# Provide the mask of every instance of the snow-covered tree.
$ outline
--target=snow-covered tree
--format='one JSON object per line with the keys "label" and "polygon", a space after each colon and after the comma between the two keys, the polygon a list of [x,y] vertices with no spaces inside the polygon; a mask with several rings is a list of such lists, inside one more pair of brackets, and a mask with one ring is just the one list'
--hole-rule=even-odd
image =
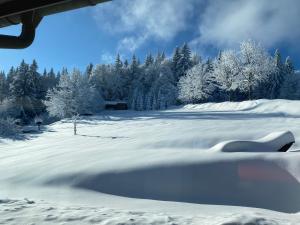
{"label": "snow-covered tree", "polygon": [[178,91],[176,85],[176,79],[173,74],[171,68],[171,62],[165,60],[158,68],[158,76],[153,84],[151,89],[150,89],[149,93],[152,97],[152,109],[165,109],[172,105],[175,105],[178,94]]}
{"label": "snow-covered tree", "polygon": [[74,96],[72,84],[70,77],[67,75],[61,75],[59,83],[57,87],[53,89],[48,91],[47,96],[48,101],[45,101],[45,104],[50,115],[53,116],[61,118],[71,117],[77,113],[77,109],[76,100],[72,97]]}
{"label": "snow-covered tree", "polygon": [[95,111],[100,109],[101,105],[103,102],[101,97],[96,93],[95,89],[89,82],[88,76],[82,74],[77,70],[75,68],[71,75],[62,75],[60,79],[59,83],[57,87],[49,91],[47,95],[48,100],[44,102],[47,108],[47,110],[51,116],[55,116],[61,118],[71,117],[78,114],[83,114],[95,112]]}
{"label": "snow-covered tree", "polygon": [[240,58],[242,65],[242,69],[241,74],[242,76],[240,88],[243,91],[248,93],[248,99],[251,100],[254,89],[257,88],[260,83],[268,79],[268,76],[276,71],[275,63],[272,59],[262,47],[258,44],[252,41],[246,41],[241,43],[240,50]]}
{"label": "snow-covered tree", "polygon": [[233,91],[235,91],[237,87],[238,77],[240,75],[241,69],[241,64],[237,55],[235,51],[227,50],[229,51],[224,51],[215,62],[214,64],[214,68],[212,71],[214,77],[219,85],[220,88],[225,92],[227,96],[227,100],[229,101],[233,100],[231,96]]}
{"label": "snow-covered tree", "polygon": [[207,70],[207,65],[205,64],[201,64],[201,63],[188,70],[187,74],[180,79],[178,84],[179,90],[179,97],[178,97],[182,102],[187,103],[198,103],[207,100],[211,93],[211,88],[209,84],[210,74]]}

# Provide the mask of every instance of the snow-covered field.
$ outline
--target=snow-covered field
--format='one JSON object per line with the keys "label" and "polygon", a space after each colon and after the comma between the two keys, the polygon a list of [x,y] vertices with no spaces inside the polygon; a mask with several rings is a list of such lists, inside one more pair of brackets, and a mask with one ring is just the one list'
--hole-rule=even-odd
{"label": "snow-covered field", "polygon": [[[145,224],[258,225],[300,225],[300,169],[300,146],[300,101],[272,100],[260,100],[237,103],[225,103],[193,105],[162,111],[143,112],[121,111],[105,111],[101,115],[84,118],[79,122],[77,136],[72,135],[72,121],[65,120],[48,126],[42,134],[33,134],[26,139],[13,141],[0,139],[0,224]],[[271,132],[290,131],[294,134],[296,142],[287,153],[275,152],[254,151],[224,152],[214,146],[221,142],[231,140],[254,140],[262,138]],[[267,143],[265,138],[259,143]]]}

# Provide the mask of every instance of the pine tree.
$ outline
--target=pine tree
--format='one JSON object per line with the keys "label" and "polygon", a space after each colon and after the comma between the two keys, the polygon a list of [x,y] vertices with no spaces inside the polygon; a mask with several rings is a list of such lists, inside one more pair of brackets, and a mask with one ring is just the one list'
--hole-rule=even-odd
{"label": "pine tree", "polygon": [[179,80],[180,76],[181,69],[180,67],[180,63],[179,65],[181,58],[180,48],[178,47],[176,47],[174,53],[173,52],[172,63],[172,71],[177,81]]}
{"label": "pine tree", "polygon": [[139,76],[139,65],[138,60],[135,55],[135,53],[132,57],[132,61],[130,65],[130,74],[131,80],[138,80]]}
{"label": "pine tree", "polygon": [[202,60],[200,56],[196,53],[192,55],[191,64],[192,62],[192,67],[202,62]]}
{"label": "pine tree", "polygon": [[298,100],[300,99],[300,95],[299,91],[300,83],[299,74],[298,76],[294,73],[287,75],[281,87],[280,94],[280,98],[285,99]]}
{"label": "pine tree", "polygon": [[8,94],[7,84],[6,77],[4,72],[0,71],[0,105],[7,96]]}
{"label": "pine tree", "polygon": [[129,64],[127,58],[124,62],[124,68],[128,68]]}
{"label": "pine tree", "polygon": [[288,56],[286,59],[284,66],[283,65],[285,74],[284,77],[284,81],[281,88],[280,93],[280,98],[289,99],[295,100],[300,98],[299,88],[300,86],[300,82],[299,75],[296,75],[294,70],[294,66],[292,61],[290,57]]}
{"label": "pine tree", "polygon": [[115,70],[118,72],[120,72],[123,67],[123,63],[120,57],[120,55],[118,52],[115,62]]}
{"label": "pine tree", "polygon": [[53,68],[52,67],[47,75],[48,83],[48,89],[50,89],[54,88],[57,84],[57,82],[56,75]]}
{"label": "pine tree", "polygon": [[163,62],[166,58],[164,50],[161,55],[161,59]]}
{"label": "pine tree", "polygon": [[286,59],[285,64],[285,70],[287,74],[293,74],[295,71],[293,63],[289,55]]}
{"label": "pine tree", "polygon": [[208,58],[205,64],[206,64],[205,69],[206,67],[206,72],[211,72],[215,69],[214,68],[213,62],[211,58]]}
{"label": "pine tree", "polygon": [[270,98],[273,99],[278,98],[280,93],[280,90],[284,80],[284,66],[282,63],[281,55],[279,50],[277,48],[274,55],[274,61],[276,69],[275,72],[270,75],[270,80],[268,81],[268,85],[265,85],[270,87],[268,88],[264,88],[270,92],[265,94],[269,94]]}
{"label": "pine tree", "polygon": [[158,65],[162,63],[165,59],[165,53],[164,52],[162,53],[158,52],[155,58],[154,63]]}
{"label": "pine tree", "polygon": [[123,63],[121,59],[119,54],[118,53],[115,61],[114,70],[114,75],[113,73],[115,85],[114,95],[114,99],[116,100],[120,100],[124,98],[125,92],[124,85],[123,83],[125,82],[124,78]]}
{"label": "pine tree", "polygon": [[11,93],[10,88],[11,85],[13,81],[14,77],[15,76],[17,71],[16,70],[14,67],[11,67],[7,75],[7,79],[6,80],[7,84],[8,94],[9,94]]}
{"label": "pine tree", "polygon": [[151,53],[147,55],[145,62],[145,67],[148,67],[154,63],[154,60],[152,54]]}
{"label": "pine tree", "polygon": [[181,56],[179,62],[179,78],[185,74],[192,66],[191,55],[191,51],[186,42],[181,49],[180,54],[181,52]]}
{"label": "pine tree", "polygon": [[85,73],[85,74],[88,78],[89,80],[92,74],[93,68],[94,67],[92,63],[90,63],[87,67]]}
{"label": "pine tree", "polygon": [[35,98],[39,98],[42,97],[38,94],[40,94],[39,86],[40,88],[40,74],[38,72],[38,66],[36,60],[33,60],[32,64],[29,67],[29,75],[33,81],[33,93],[32,93]]}
{"label": "pine tree", "polygon": [[221,60],[222,56],[222,50],[219,50],[217,58],[217,60]]}
{"label": "pine tree", "polygon": [[10,85],[10,92],[12,97],[13,97],[15,104],[19,108],[20,112],[20,117],[25,120],[26,120],[31,117],[35,116],[34,106],[33,101],[35,90],[35,82],[32,76],[30,75],[29,70],[29,65],[25,63],[24,59],[18,68],[16,73],[13,77],[12,83]]}
{"label": "pine tree", "polygon": [[28,75],[33,82],[33,87],[31,95],[31,100],[34,108],[35,114],[39,114],[43,112],[44,110],[44,106],[42,102],[43,99],[44,101],[44,92],[42,83],[43,81],[41,76],[38,72],[38,65],[35,59],[29,67]]}

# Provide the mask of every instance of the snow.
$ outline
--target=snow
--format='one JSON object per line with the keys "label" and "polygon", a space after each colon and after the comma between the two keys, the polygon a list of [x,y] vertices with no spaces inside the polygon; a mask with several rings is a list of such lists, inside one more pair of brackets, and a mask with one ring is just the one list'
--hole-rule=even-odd
{"label": "snow", "polygon": [[[45,127],[46,133],[28,134],[27,139],[14,141],[0,138],[0,167],[5,168],[0,175],[0,224],[205,224],[223,225],[228,224],[251,224],[297,225],[300,220],[300,164],[299,145],[298,140],[300,136],[300,101],[274,100],[258,100],[238,103],[214,103],[179,107],[163,111],[140,112],[126,111],[106,111],[96,116],[82,118],[78,123],[78,135],[74,137],[72,121],[64,120]],[[213,151],[219,143],[234,140],[254,141],[255,143],[266,144],[272,151],[278,144],[267,145],[276,139],[284,142],[292,140],[292,133],[297,140],[288,153],[278,152],[252,151],[237,152]]]}
{"label": "snow", "polygon": [[[294,144],[295,140],[294,135],[289,131],[283,131],[281,132],[274,132],[260,139],[253,141],[238,140],[234,141],[228,141],[222,142],[211,148],[215,151],[226,152],[275,152],[282,151],[281,149],[288,145]],[[288,150],[287,148],[285,151]]]}

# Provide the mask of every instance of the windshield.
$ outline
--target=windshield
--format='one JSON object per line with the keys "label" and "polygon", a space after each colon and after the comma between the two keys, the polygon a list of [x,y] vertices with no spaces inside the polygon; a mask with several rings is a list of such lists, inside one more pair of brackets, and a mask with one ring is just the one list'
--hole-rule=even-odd
{"label": "windshield", "polygon": [[[152,224],[267,225],[300,225],[300,169],[299,159],[300,115],[299,28],[300,2],[293,0],[260,1],[223,0],[116,0],[112,1],[97,1],[98,5],[89,7],[91,1],[61,1],[69,7],[54,7],[48,1],[46,10],[37,6],[25,16],[35,33],[24,49],[0,49],[0,224],[84,224],[134,225]],[[0,34],[0,44],[8,36],[23,41],[24,14],[10,16],[18,25],[6,26],[13,22],[0,17]],[[23,42],[16,46],[25,47]]]}

